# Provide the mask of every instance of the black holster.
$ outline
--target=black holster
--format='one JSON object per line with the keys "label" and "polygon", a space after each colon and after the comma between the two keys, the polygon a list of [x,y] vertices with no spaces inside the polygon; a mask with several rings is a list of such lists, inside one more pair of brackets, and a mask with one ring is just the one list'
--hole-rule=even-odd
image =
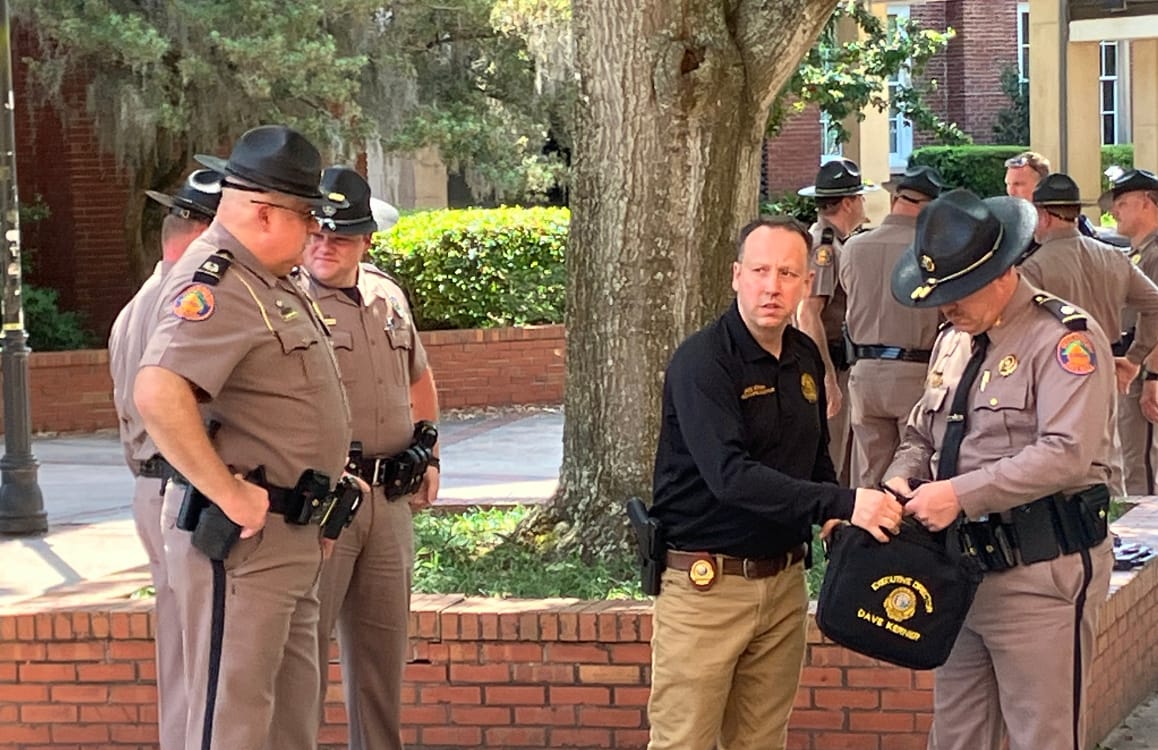
{"label": "black holster", "polygon": [[341,479],[334,491],[334,497],[325,516],[321,519],[322,535],[328,539],[337,539],[344,528],[349,526],[361,504],[363,497],[361,489],[351,477],[346,476]]}
{"label": "black holster", "polygon": [[662,526],[659,521],[650,515],[647,508],[639,498],[631,498],[626,505],[626,513],[636,536],[637,546],[637,561],[640,566],[642,590],[646,595],[657,596],[660,592],[662,575],[665,568],[666,548]]}
{"label": "black holster", "polygon": [[1120,339],[1112,344],[1112,353],[1114,357],[1124,357],[1134,342],[1136,330],[1134,326],[1129,329],[1121,333]]}
{"label": "black holster", "polygon": [[[841,327],[844,361],[849,369],[857,362],[856,351],[856,346],[849,334],[847,322],[843,322]],[[834,359],[834,367],[839,367]]]}

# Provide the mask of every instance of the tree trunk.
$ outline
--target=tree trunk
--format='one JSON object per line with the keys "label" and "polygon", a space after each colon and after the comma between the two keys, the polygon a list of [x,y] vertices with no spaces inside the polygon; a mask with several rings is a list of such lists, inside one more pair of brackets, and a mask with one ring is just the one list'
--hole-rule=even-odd
{"label": "tree trunk", "polygon": [[147,207],[154,202],[145,195],[145,190],[155,190],[170,194],[182,185],[189,160],[189,150],[183,141],[177,142],[166,130],[158,134],[158,142],[154,158],[144,159],[142,165],[127,169],[129,181],[129,197],[124,219],[127,257],[131,276],[139,285],[151,274],[154,266],[161,255],[161,226],[165,211],[157,205]]}
{"label": "tree trunk", "polygon": [[814,41],[837,0],[573,0],[573,15],[581,89],[576,121],[575,176],[567,267],[567,372],[563,460],[559,490],[539,521],[559,524],[561,545],[590,557],[623,553],[629,538],[622,505],[631,496],[649,497],[659,421],[664,370],[674,349],[689,334],[719,314],[731,299],[730,272],[738,229],[757,215],[760,157],[769,104]]}

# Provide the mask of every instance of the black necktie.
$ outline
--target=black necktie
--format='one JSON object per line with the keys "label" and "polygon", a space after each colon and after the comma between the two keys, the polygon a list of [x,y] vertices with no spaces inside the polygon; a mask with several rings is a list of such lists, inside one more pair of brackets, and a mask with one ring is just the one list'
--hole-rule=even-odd
{"label": "black necktie", "polygon": [[360,291],[357,286],[352,286],[350,287],[343,287],[338,289],[349,298],[357,305],[362,305],[362,299]]}
{"label": "black necktie", "polygon": [[956,474],[960,447],[967,428],[967,412],[969,392],[977,378],[989,344],[989,338],[985,332],[973,337],[972,354],[956,387],[942,442],[937,472],[937,480],[948,479]]}

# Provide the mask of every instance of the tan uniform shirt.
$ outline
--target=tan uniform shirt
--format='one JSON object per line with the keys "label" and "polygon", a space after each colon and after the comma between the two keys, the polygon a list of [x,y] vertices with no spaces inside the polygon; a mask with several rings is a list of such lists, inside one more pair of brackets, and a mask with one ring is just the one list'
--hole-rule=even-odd
{"label": "tan uniform shirt", "polygon": [[[1109,480],[1114,372],[1107,337],[1094,319],[1087,320],[1088,331],[1072,332],[1050,312],[1034,303],[1035,289],[1022,279],[999,324],[988,331],[990,343],[979,377],[971,387],[964,439],[960,449],[957,475],[950,479],[964,512],[972,519],[1015,507],[1058,491],[1074,491]],[[911,414],[902,443],[885,476],[931,479],[935,472],[956,387],[971,353],[971,335],[949,328],[937,339],[924,393]]]}
{"label": "tan uniform shirt", "polygon": [[426,353],[420,341],[403,291],[386,275],[370,264],[361,264],[356,287],[361,297],[360,305],[341,290],[324,286],[304,272],[302,276],[326,317],[326,323],[331,327],[334,345],[342,376],[352,408],[353,439],[362,442],[364,455],[391,456],[411,445],[414,430],[411,408],[410,385],[422,377],[427,367]]}
{"label": "tan uniform shirt", "polygon": [[1038,250],[1021,265],[1021,273],[1030,283],[1085,310],[1095,319],[1110,338],[1116,342],[1123,330],[1123,310],[1127,305],[1146,321],[1143,332],[1149,339],[1136,338],[1126,355],[1135,364],[1141,363],[1156,343],[1154,336],[1158,334],[1158,287],[1120,250],[1078,233],[1077,229],[1067,229],[1047,236]]}
{"label": "tan uniform shirt", "polygon": [[[274,276],[223,227],[215,223],[190,246],[165,279],[159,320],[141,361],[141,366],[158,365],[183,377],[200,390],[203,416],[221,423],[213,444],[224,463],[243,473],[264,464],[268,481],[275,486],[294,487],[304,469],[320,470],[334,481],[342,474],[350,441],[350,416],[330,340],[308,297],[290,278]],[[234,262],[217,285],[195,284],[193,274],[219,248],[231,252]]]}
{"label": "tan uniform shirt", "polygon": [[[1131,248],[1129,256],[1132,263],[1140,269],[1145,276],[1158,284],[1158,230],[1144,239],[1139,245]],[[1135,347],[1141,341],[1158,342],[1158,321],[1152,321],[1143,316],[1139,316],[1139,311],[1128,305],[1124,317],[1123,325],[1127,327],[1136,326],[1135,339]]]}
{"label": "tan uniform shirt", "polygon": [[[845,318],[846,296],[839,277],[840,255],[844,242],[844,238],[839,229],[821,215],[810,229],[813,241],[813,248],[810,254],[809,267],[814,273],[810,297],[828,297],[821,319],[827,340],[831,342],[842,342],[841,326]],[[832,241],[828,243],[823,241],[824,229],[831,229]]]}
{"label": "tan uniform shirt", "polygon": [[937,336],[940,315],[936,309],[915,309],[902,306],[893,299],[891,292],[892,271],[897,261],[912,244],[915,234],[915,217],[888,215],[877,228],[850,238],[840,252],[839,280],[847,296],[846,319],[850,337],[857,345],[878,345],[930,350]]}
{"label": "tan uniform shirt", "polygon": [[120,440],[125,453],[126,461],[135,476],[139,471],[139,464],[157,453],[156,446],[147,434],[142,420],[133,400],[133,387],[138,366],[150,333],[156,321],[157,306],[164,276],[169,265],[158,261],[153,272],[117,316],[110,332],[108,347],[110,370],[113,383],[113,403],[117,413]]}

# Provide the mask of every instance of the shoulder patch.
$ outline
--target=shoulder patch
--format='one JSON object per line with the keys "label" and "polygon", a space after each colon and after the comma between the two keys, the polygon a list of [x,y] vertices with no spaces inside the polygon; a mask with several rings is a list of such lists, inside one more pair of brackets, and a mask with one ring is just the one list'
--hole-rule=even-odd
{"label": "shoulder patch", "polygon": [[1088,328],[1087,324],[1088,320],[1087,316],[1071,304],[1051,295],[1039,293],[1034,295],[1034,302],[1049,312],[1071,331],[1084,331]]}
{"label": "shoulder patch", "polygon": [[1083,331],[1072,331],[1063,336],[1058,342],[1056,351],[1057,359],[1063,370],[1076,375],[1087,375],[1095,371],[1097,363],[1093,344],[1088,335]]}
{"label": "shoulder patch", "polygon": [[193,282],[215,287],[221,280],[232,264],[232,256],[227,250],[221,249],[204,260],[193,276]]}
{"label": "shoulder patch", "polygon": [[215,309],[213,292],[209,285],[201,283],[194,283],[187,286],[177,295],[172,304],[173,314],[182,319],[195,322],[204,320],[210,317]]}

